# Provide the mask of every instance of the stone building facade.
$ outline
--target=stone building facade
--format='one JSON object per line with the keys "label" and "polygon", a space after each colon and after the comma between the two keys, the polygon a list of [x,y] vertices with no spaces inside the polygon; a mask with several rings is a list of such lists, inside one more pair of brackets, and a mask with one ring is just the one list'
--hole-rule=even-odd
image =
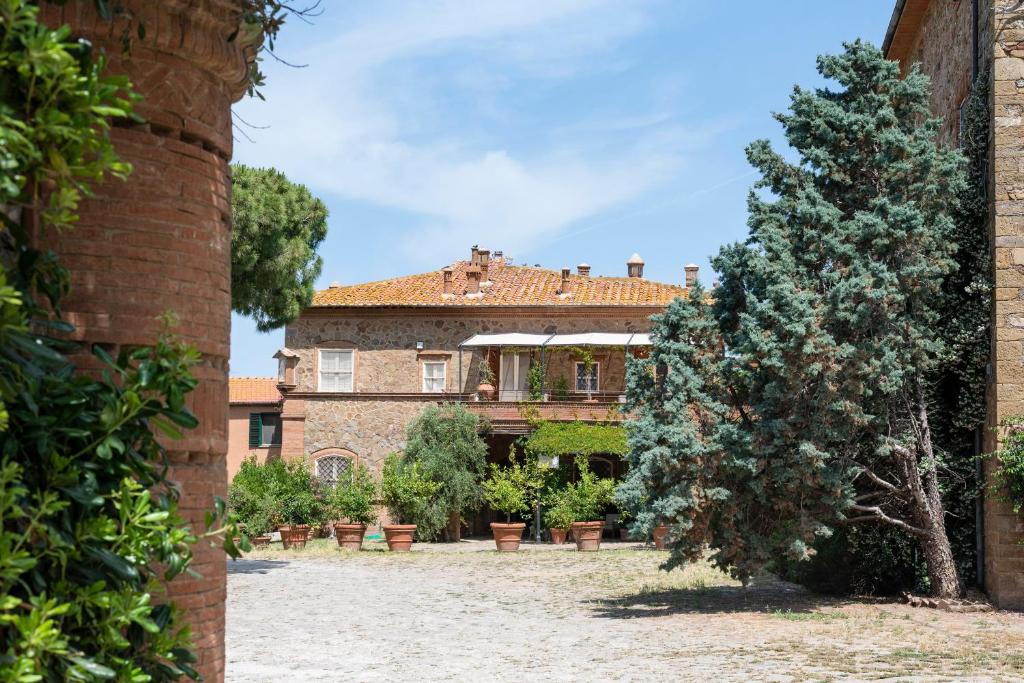
{"label": "stone building facade", "polygon": [[[313,471],[331,476],[339,461],[364,463],[377,472],[388,454],[405,448],[406,428],[430,404],[457,401],[489,420],[498,439],[493,446],[496,458],[507,453],[508,436],[529,431],[524,406],[546,420],[620,421],[627,354],[640,353],[652,316],[687,289],[683,282],[697,279],[696,267],[680,268],[680,284],[657,283],[643,278],[643,261],[635,254],[624,277],[595,277],[584,263],[573,272],[514,265],[498,253],[473,248],[469,258],[436,271],[379,282],[331,287],[316,294],[313,305],[285,329],[285,348],[278,353],[282,435],[280,456],[309,458]],[[540,366],[545,368],[542,400],[528,400],[525,377],[530,367]],[[583,346],[540,345],[543,340],[590,333],[602,333],[601,343],[581,342]],[[482,400],[478,391],[484,365],[495,375],[496,394]],[[580,368],[583,356],[593,360],[592,369]],[[507,342],[510,334],[517,334],[528,341]],[[476,346],[464,346],[472,337]]]}
{"label": "stone building facade", "polygon": [[[989,153],[990,244],[995,287],[992,305],[993,330],[987,392],[987,426],[983,450],[990,453],[997,445],[999,423],[1006,418],[1024,415],[1024,5],[1017,0],[898,0],[883,46],[889,58],[900,61],[905,70],[917,62],[933,82],[932,108],[935,114],[944,117],[943,140],[954,147],[958,142],[960,109],[976,76],[987,74],[990,79],[992,132]],[[1024,610],[1024,522],[1007,504],[985,494],[983,524],[984,584],[991,598],[1001,607]],[[989,459],[983,467],[987,477],[995,464]]]}

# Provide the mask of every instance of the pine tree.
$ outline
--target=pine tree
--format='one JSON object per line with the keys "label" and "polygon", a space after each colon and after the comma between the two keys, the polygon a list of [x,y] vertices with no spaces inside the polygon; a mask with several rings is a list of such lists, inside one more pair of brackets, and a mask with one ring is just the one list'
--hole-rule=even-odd
{"label": "pine tree", "polygon": [[[935,331],[943,302],[943,282],[955,270],[951,203],[965,183],[959,155],[936,144],[938,121],[928,117],[929,80],[914,68],[905,76],[873,46],[857,41],[839,55],[819,57],[817,70],[841,89],[794,90],[788,113],[776,115],[797,158],[791,163],[762,140],[748,147],[748,159],[762,176],[748,200],[750,236],[745,243],[724,247],[713,263],[722,278],[709,311],[694,299],[673,306],[655,325],[652,360],[668,368],[665,378],[646,382],[638,365],[631,365],[630,402],[639,413],[631,430],[631,463],[639,470],[619,496],[655,515],[673,523],[673,562],[697,556],[704,541],[716,550],[715,561],[744,579],[782,552],[798,559],[812,555],[814,541],[839,524],[881,522],[913,535],[923,552],[934,594],[956,596],[961,589],[946,530],[938,476],[939,455],[931,437],[929,380],[945,350]],[[693,338],[695,320],[712,319],[722,339],[718,352]],[[689,409],[677,403],[659,417],[665,387],[678,382]],[[683,443],[698,426],[700,446]]]}

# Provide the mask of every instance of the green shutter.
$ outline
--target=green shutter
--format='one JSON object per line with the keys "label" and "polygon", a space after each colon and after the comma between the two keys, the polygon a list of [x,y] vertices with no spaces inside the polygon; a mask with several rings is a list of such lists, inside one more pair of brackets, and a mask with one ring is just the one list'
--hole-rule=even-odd
{"label": "green shutter", "polygon": [[249,447],[259,447],[262,443],[262,415],[259,413],[251,413],[249,421]]}

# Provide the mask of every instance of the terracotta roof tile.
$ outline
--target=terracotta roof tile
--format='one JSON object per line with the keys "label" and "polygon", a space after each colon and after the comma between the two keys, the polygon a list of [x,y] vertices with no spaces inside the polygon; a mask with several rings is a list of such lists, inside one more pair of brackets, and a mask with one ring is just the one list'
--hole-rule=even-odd
{"label": "terracotta roof tile", "polygon": [[275,403],[281,400],[281,395],[277,388],[277,378],[271,377],[230,377],[229,382],[229,404]]}
{"label": "terracotta roof tile", "polygon": [[491,259],[488,274],[490,285],[482,288],[483,297],[466,297],[466,271],[471,267],[468,261],[460,261],[449,266],[453,271],[453,294],[444,296],[442,269],[431,272],[348,286],[336,286],[316,292],[312,306],[317,307],[344,306],[510,306],[535,305],[568,306],[579,305],[667,305],[673,298],[685,294],[686,288],[680,285],[659,283],[640,278],[582,276],[574,274],[570,276],[572,295],[560,295],[561,275],[558,271],[529,266],[511,265],[500,259]]}

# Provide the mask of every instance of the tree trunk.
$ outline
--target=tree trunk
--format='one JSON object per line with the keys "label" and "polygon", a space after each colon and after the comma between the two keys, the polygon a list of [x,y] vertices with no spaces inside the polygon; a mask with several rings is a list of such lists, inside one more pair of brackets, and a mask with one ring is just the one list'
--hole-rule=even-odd
{"label": "tree trunk", "polygon": [[924,555],[933,594],[937,597],[948,598],[959,598],[962,594],[962,588],[945,525],[944,508],[942,502],[937,473],[937,464],[931,438],[927,407],[922,383],[918,382],[916,390],[920,444],[923,457],[924,472],[922,477],[915,461],[913,465],[915,481],[911,483],[912,490],[916,488],[913,505],[919,526],[927,530],[930,534],[918,538]]}
{"label": "tree trunk", "polygon": [[948,537],[943,524],[940,529],[935,530],[930,536],[918,538],[924,557],[933,595],[942,598],[959,598],[963,594],[959,576]]}
{"label": "tree trunk", "polygon": [[461,539],[461,516],[459,512],[450,512],[448,525],[446,529],[446,537],[449,542],[459,542]]}

